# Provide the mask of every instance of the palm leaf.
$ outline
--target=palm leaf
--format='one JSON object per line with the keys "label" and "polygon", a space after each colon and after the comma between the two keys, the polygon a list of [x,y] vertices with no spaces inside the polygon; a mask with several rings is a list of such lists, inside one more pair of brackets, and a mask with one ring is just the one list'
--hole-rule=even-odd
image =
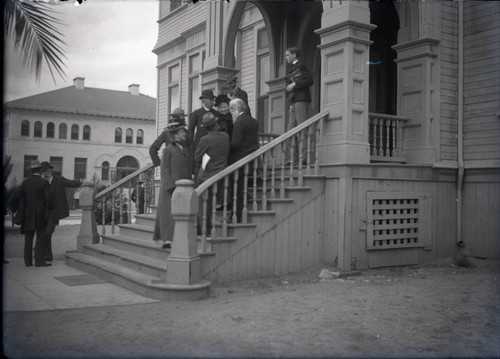
{"label": "palm leaf", "polygon": [[26,66],[34,71],[38,82],[40,78],[43,60],[45,61],[50,71],[52,77],[55,82],[55,71],[62,77],[65,78],[65,66],[64,61],[66,58],[63,48],[66,44],[62,39],[64,35],[57,29],[55,25],[64,25],[52,14],[59,14],[45,4],[20,0],[4,0],[3,3],[5,17],[4,22],[6,36],[13,35],[15,40],[14,45],[15,50],[19,49],[24,53],[23,60]]}

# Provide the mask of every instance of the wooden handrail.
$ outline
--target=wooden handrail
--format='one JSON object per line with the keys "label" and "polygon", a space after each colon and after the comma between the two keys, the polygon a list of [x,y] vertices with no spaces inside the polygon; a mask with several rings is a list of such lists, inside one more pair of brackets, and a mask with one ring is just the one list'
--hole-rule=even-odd
{"label": "wooden handrail", "polygon": [[296,135],[300,132],[314,123],[325,117],[329,114],[329,110],[323,110],[301,124],[288,131],[272,141],[252,153],[221,171],[204,182],[195,189],[198,196],[199,196],[206,190],[222,179],[238,169],[260,157],[260,156]]}
{"label": "wooden handrail", "polygon": [[105,189],[97,194],[96,194],[94,198],[97,199],[104,196],[134,178],[137,177],[148,170],[154,167],[155,166],[151,163],[149,164],[148,164],[144,167],[132,173]]}
{"label": "wooden handrail", "polygon": [[398,120],[404,122],[408,122],[410,118],[406,117],[398,116],[394,115],[377,113],[369,113],[369,118],[375,117],[377,118],[381,118]]}

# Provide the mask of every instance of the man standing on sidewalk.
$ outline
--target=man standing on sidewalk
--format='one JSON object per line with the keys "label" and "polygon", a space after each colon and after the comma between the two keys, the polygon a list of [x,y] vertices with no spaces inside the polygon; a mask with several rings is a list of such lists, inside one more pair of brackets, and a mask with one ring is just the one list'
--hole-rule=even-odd
{"label": "man standing on sidewalk", "polygon": [[44,233],[44,241],[45,245],[44,258],[47,261],[52,261],[53,257],[51,243],[52,235],[55,229],[55,226],[59,224],[59,220],[69,216],[69,209],[67,201],[66,190],[67,187],[71,187],[75,188],[79,187],[84,183],[84,179],[74,180],[70,180],[60,176],[55,176],[53,173],[53,167],[49,162],[45,161],[41,163],[41,169],[43,177],[49,182],[52,201],[52,210],[47,221],[47,226]]}
{"label": "man standing on sidewalk", "polygon": [[51,266],[45,262],[44,258],[46,237],[44,233],[51,206],[51,200],[50,185],[41,176],[41,166],[40,161],[36,160],[31,162],[30,166],[32,175],[23,181],[21,185],[21,189],[20,210],[22,214],[20,219],[21,229],[21,233],[25,233],[24,260],[26,266],[32,266],[33,254],[33,239],[36,232],[35,255],[35,266]]}

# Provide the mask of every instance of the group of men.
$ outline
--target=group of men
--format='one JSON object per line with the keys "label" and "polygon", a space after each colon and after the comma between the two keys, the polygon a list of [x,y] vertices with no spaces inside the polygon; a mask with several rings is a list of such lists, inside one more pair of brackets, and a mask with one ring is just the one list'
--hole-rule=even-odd
{"label": "group of men", "polygon": [[[24,255],[24,264],[29,267],[33,265],[33,257],[36,267],[50,266],[53,259],[52,246],[52,235],[60,220],[69,216],[69,208],[65,188],[70,187],[79,187],[84,183],[84,179],[76,180],[70,180],[63,177],[54,175],[52,165],[48,162],[31,161],[30,167],[32,174],[22,182],[19,190],[11,201],[11,207],[14,213],[14,223],[21,226],[21,233],[25,234]],[[36,240],[33,256],[33,241],[36,235]]]}

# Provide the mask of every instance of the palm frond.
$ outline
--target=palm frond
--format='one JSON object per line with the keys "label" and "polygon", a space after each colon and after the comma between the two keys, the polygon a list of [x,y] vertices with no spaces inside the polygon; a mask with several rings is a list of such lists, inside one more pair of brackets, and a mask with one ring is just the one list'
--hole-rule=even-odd
{"label": "palm frond", "polygon": [[5,18],[4,20],[5,32],[7,36],[13,35],[15,40],[14,45],[14,49],[19,49],[24,53],[23,60],[26,66],[35,71],[36,80],[39,81],[41,73],[42,65],[44,58],[52,77],[55,82],[55,70],[63,79],[65,76],[65,66],[64,62],[66,58],[63,47],[67,44],[61,39],[65,36],[57,29],[55,25],[65,25],[53,15],[58,13],[49,7],[50,5],[34,2],[30,2],[19,0],[4,0],[3,3]]}

